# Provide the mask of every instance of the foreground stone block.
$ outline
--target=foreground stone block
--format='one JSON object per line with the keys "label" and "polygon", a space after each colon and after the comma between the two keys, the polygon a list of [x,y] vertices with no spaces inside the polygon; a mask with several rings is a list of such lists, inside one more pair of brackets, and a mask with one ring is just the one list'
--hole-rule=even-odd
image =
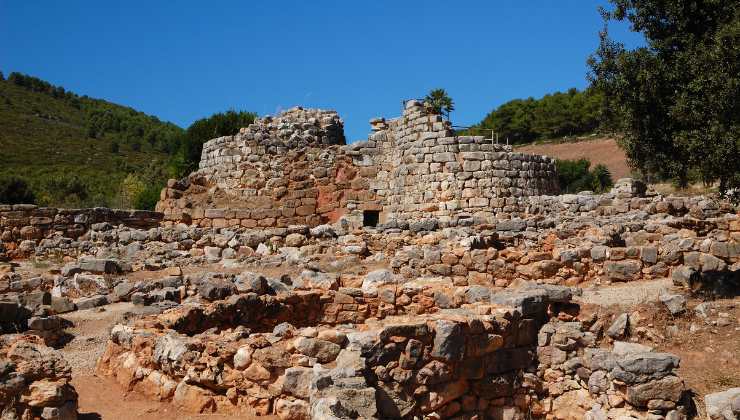
{"label": "foreground stone block", "polygon": [[740,388],[732,388],[725,391],[706,395],[704,398],[706,407],[706,413],[710,420],[730,420],[740,418]]}

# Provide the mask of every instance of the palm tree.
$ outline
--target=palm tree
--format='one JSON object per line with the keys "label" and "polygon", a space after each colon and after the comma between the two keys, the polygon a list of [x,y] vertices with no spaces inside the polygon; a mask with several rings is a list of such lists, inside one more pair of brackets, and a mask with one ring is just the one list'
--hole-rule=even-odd
{"label": "palm tree", "polygon": [[450,112],[454,110],[454,102],[444,89],[432,89],[424,99],[424,100],[434,113],[445,115],[449,121]]}

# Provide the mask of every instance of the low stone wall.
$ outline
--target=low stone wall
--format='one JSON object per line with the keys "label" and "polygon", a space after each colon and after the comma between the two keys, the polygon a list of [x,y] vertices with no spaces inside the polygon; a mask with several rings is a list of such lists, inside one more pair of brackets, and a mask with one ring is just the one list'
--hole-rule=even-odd
{"label": "low stone wall", "polygon": [[[190,412],[205,413],[273,414],[282,419],[404,418],[470,418],[617,418],[655,414],[684,419],[685,407],[681,406],[685,387],[676,373],[680,361],[675,355],[653,352],[648,346],[615,341],[613,348],[605,337],[620,334],[618,321],[605,332],[605,320],[577,321],[579,307],[571,303],[571,289],[557,286],[531,286],[517,290],[498,291],[492,288],[402,284],[379,286],[377,290],[356,289],[287,291],[277,293],[257,277],[237,278],[236,283],[261,292],[237,293],[221,301],[195,306],[188,305],[113,328],[108,346],[97,367],[99,373],[112,376],[127,389],[173,403]],[[439,289],[452,289],[449,305],[435,298]]]}
{"label": "low stone wall", "polygon": [[528,217],[499,220],[494,223],[451,228],[438,219],[422,219],[416,221],[384,224],[377,228],[354,230],[340,223],[334,226],[324,225],[309,229],[307,225],[295,225],[285,228],[264,228],[246,229],[240,226],[202,228],[182,225],[146,230],[124,227],[107,230],[90,229],[84,241],[61,242],[48,239],[35,243],[29,251],[41,255],[67,249],[69,254],[106,252],[123,260],[142,255],[135,268],[162,267],[162,256],[167,256],[168,265],[238,260],[258,262],[273,261],[277,264],[295,259],[297,255],[311,256],[328,252],[346,257],[382,256],[391,270],[405,279],[436,277],[455,285],[477,285],[505,287],[520,279],[556,284],[576,285],[590,281],[615,282],[670,277],[678,284],[692,288],[711,283],[716,290],[732,288],[740,272],[740,218],[731,206],[702,197],[634,197],[629,193],[617,189],[610,194],[598,195],[590,194],[534,197],[530,199]]}
{"label": "low stone wall", "polygon": [[94,224],[107,223],[111,225],[122,225],[142,229],[146,229],[158,226],[163,217],[161,213],[135,210],[120,210],[104,208],[74,209],[68,209],[46,208],[23,204],[11,205],[0,205],[0,258],[5,253],[6,257],[15,258],[26,256],[38,245],[39,241],[56,235],[65,238],[77,239],[89,231]]}
{"label": "low stone wall", "polygon": [[[357,328],[375,306],[350,303],[337,292],[332,299],[312,292],[280,294],[276,297],[256,294],[237,295],[204,308],[189,308],[114,327],[107,350],[97,366],[101,373],[113,376],[125,387],[162,400],[170,400],[186,409],[196,412],[238,412],[240,408],[250,407],[257,415],[275,414],[284,419],[329,418],[408,418],[435,413],[445,419],[463,412],[497,417],[506,412],[526,412],[538,398],[534,385],[522,385],[522,376],[534,361],[538,330],[550,304],[570,298],[566,289],[534,289],[516,294],[487,295],[492,301],[478,302],[468,308],[455,311],[435,310],[411,319],[393,315]],[[338,300],[346,304],[344,310],[357,312],[357,316],[338,319],[328,315]],[[342,324],[325,323],[332,318]]]}

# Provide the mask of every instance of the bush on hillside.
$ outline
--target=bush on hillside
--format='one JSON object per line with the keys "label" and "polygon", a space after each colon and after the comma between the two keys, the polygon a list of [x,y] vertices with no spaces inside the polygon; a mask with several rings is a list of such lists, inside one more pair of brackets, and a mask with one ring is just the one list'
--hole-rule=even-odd
{"label": "bush on hillside", "polygon": [[145,139],[153,147],[160,151],[171,151],[176,149],[179,137],[183,130],[172,123],[162,122],[156,117],[139,112],[131,108],[118,105],[102,100],[78,95],[38,78],[13,71],[8,77],[8,82],[33,92],[42,93],[63,101],[84,112],[86,128],[86,135],[91,138],[101,138],[105,136],[112,136],[126,143],[140,142]]}
{"label": "bush on hillside", "polygon": [[45,179],[43,183],[41,200],[40,204],[47,205],[51,205],[68,208],[89,207],[97,205],[107,205],[107,203],[97,204],[96,200],[90,200],[94,197],[99,200],[100,198],[95,194],[91,194],[90,187],[87,181],[77,176],[74,175],[66,177],[57,177]]}
{"label": "bush on hillside", "polygon": [[35,195],[26,181],[21,178],[12,176],[10,177],[0,179],[0,204],[34,204],[36,201]]}
{"label": "bush on hillside", "polygon": [[556,166],[558,173],[558,181],[562,193],[576,193],[582,191],[593,191],[597,193],[602,193],[607,191],[614,185],[608,168],[601,164],[597,165],[593,170],[589,170],[591,164],[589,160],[583,158],[576,160],[556,160]]}
{"label": "bush on hillside", "polygon": [[159,200],[162,186],[155,184],[148,184],[145,189],[140,192],[135,198],[133,204],[133,208],[141,210],[147,210],[154,211],[156,205]]}

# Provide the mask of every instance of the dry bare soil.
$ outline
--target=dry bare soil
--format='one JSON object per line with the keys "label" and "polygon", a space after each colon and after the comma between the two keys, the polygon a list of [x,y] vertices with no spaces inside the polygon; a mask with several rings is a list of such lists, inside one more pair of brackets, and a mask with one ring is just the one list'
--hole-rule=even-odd
{"label": "dry bare soil", "polygon": [[521,152],[545,155],[559,159],[571,159],[588,158],[593,166],[600,164],[604,164],[610,171],[614,180],[630,176],[630,171],[624,151],[619,148],[614,138],[597,138],[585,140],[557,142],[538,144],[534,144],[518,147],[514,150]]}

